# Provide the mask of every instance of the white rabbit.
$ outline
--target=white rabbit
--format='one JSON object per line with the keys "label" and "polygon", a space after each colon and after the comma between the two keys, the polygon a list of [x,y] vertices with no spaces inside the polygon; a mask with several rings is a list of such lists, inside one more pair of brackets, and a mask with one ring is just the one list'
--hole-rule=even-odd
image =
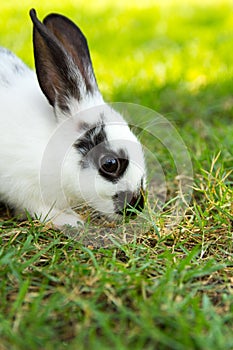
{"label": "white rabbit", "polygon": [[51,220],[55,227],[60,228],[64,225],[78,226],[83,220],[71,209],[85,202],[98,212],[114,218],[123,213],[129,214],[132,206],[139,210],[143,208],[145,184],[145,167],[142,146],[121,115],[104,102],[97,85],[86,40],[79,28],[66,17],[56,14],[49,14],[41,24],[33,8],[30,13],[33,24],[33,39],[36,74],[8,50],[0,48],[0,199],[14,209],[17,214],[28,212],[34,217],[44,220]]}

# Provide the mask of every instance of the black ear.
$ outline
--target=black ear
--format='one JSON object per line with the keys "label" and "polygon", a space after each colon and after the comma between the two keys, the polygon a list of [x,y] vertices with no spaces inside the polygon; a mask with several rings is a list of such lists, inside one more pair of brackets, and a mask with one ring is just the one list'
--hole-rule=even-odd
{"label": "black ear", "polygon": [[37,17],[36,12],[33,8],[30,12],[30,16],[34,25],[33,30],[33,34],[34,54],[36,70],[37,75],[40,86],[52,106],[57,106],[65,112],[70,108],[68,102],[71,96],[79,101],[85,98],[87,94],[92,94],[98,89],[92,66],[90,55],[86,39],[78,27],[66,17],[56,14],[51,14],[46,17],[42,24]]}

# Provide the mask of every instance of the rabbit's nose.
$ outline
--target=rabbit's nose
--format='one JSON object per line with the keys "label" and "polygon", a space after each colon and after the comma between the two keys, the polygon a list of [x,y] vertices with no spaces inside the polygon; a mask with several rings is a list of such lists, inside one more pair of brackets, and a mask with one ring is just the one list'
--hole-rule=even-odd
{"label": "rabbit's nose", "polygon": [[128,191],[124,192],[120,192],[113,197],[114,202],[115,206],[115,211],[117,214],[124,215],[128,217],[133,217],[137,215],[137,211],[142,211],[144,207],[144,195],[142,189],[139,194],[135,194],[133,193]]}
{"label": "rabbit's nose", "polygon": [[142,212],[141,211],[143,210],[144,206],[144,197],[142,193],[141,193],[137,196],[133,196],[130,202],[126,204],[126,205],[123,210],[123,214],[124,212],[126,216],[135,216],[137,215],[136,211]]}

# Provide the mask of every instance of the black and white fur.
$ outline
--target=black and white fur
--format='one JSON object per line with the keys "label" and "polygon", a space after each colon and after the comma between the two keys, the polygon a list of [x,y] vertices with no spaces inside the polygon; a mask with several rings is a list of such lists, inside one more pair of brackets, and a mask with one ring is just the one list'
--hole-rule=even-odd
{"label": "black and white fur", "polygon": [[[123,208],[135,207],[141,211],[143,204],[143,192],[145,188],[145,169],[143,153],[141,145],[121,115],[104,102],[97,85],[86,39],[78,27],[66,17],[56,14],[47,15],[42,24],[37,18],[35,10],[31,10],[30,14],[33,24],[33,38],[36,73],[28,68],[21,60],[4,48],[0,49],[0,200],[5,202],[19,213],[26,211],[42,220],[51,220],[57,228],[67,224],[77,227],[83,220],[70,208],[78,206],[83,202],[89,204],[93,209],[110,217],[122,214]],[[58,179],[54,179],[57,175],[53,170],[60,162],[55,160],[59,153],[62,158],[62,165]],[[67,139],[66,128],[69,132],[70,139],[74,139],[73,145],[64,146]],[[65,156],[59,150],[59,146],[68,147]]]}

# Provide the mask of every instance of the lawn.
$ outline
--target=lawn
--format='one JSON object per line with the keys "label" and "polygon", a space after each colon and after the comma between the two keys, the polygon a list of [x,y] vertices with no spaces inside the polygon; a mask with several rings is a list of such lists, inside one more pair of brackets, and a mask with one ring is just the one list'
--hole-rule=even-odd
{"label": "lawn", "polygon": [[[233,6],[231,1],[208,1],[192,0],[187,2],[175,0],[133,2],[102,0],[76,1],[68,0],[64,3],[53,0],[49,2],[22,0],[16,6],[13,0],[1,3],[0,34],[0,46],[8,47],[17,54],[29,65],[33,67],[31,36],[31,25],[28,14],[30,7],[35,7],[40,18],[51,12],[59,12],[71,18],[80,26],[87,36],[98,82],[106,101],[131,103],[150,108],[165,117],[169,129],[186,148],[186,156],[191,158],[193,177],[191,198],[181,220],[171,227],[167,225],[178,189],[177,170],[174,165],[175,150],[164,141],[155,145],[155,138],[145,138],[149,149],[155,153],[167,186],[167,197],[160,211],[153,203],[153,191],[149,189],[150,205],[141,217],[120,229],[136,229],[136,237],[128,243],[116,242],[110,246],[87,244],[68,238],[50,227],[30,218],[24,222],[17,221],[3,204],[0,209],[0,350],[101,349],[133,350],[146,349],[155,350],[165,349],[180,350],[195,349],[228,350],[233,349],[233,112]],[[97,236],[100,228],[95,224],[93,234]]]}

